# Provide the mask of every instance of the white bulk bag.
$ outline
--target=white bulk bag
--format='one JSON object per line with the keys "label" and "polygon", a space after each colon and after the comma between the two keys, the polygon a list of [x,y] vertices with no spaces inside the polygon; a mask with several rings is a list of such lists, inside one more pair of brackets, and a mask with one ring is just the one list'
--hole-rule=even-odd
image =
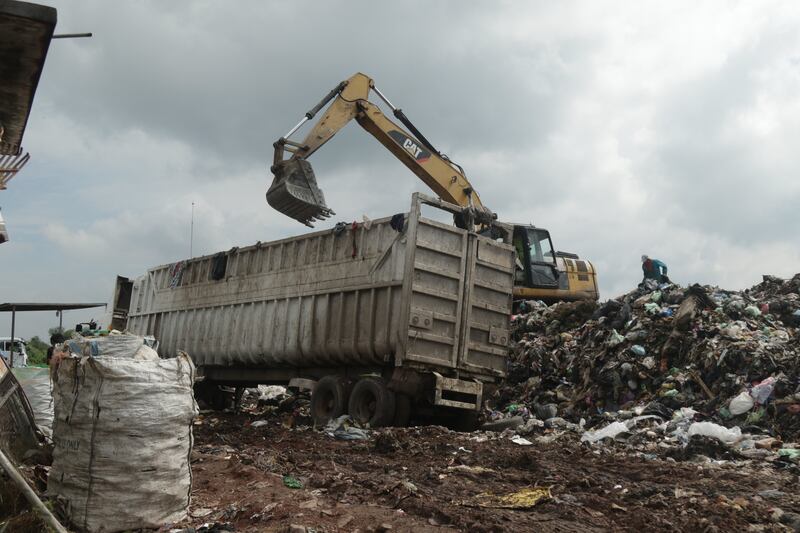
{"label": "white bulk bag", "polygon": [[93,532],[111,532],[132,529],[153,528],[180,520],[184,517],[190,501],[191,483],[190,457],[192,446],[192,421],[198,412],[192,389],[195,370],[189,356],[182,354],[173,359],[139,360],[129,358],[93,357],[70,358],[62,360],[54,379],[53,391],[55,414],[53,428],[54,453],[48,483],[48,495],[62,502],[73,524],[78,528]]}

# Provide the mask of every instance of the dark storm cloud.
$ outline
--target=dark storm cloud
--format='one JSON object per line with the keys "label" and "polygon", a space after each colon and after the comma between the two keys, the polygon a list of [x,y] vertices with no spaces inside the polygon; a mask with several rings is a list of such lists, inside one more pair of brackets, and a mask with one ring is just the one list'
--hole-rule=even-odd
{"label": "dark storm cloud", "polygon": [[[465,10],[460,3],[402,2],[377,5],[369,2],[283,3],[241,2],[223,7],[185,2],[127,3],[89,2],[61,6],[61,27],[95,30],[94,40],[56,43],[48,65],[47,79],[59,80],[57,86],[43,84],[43,98],[51,98],[62,111],[107,132],[129,127],[183,139],[212,158],[236,167],[260,162],[269,153],[272,141],[285,132],[337,82],[360,70],[368,74],[437,144],[457,152],[496,146],[520,147],[538,141],[558,119],[559,108],[580,81],[581,71],[563,65],[579,60],[583,47],[578,42],[533,44],[522,48],[487,31],[486,20],[494,7],[477,5]],[[354,152],[344,147],[327,158],[335,168],[354,163]],[[366,152],[358,158],[377,160],[375,153]]]}
{"label": "dark storm cloud", "polygon": [[[359,70],[371,76],[438,148],[463,165],[483,200],[504,219],[549,227],[557,248],[580,253],[596,264],[604,298],[629,289],[640,277],[638,258],[644,252],[665,259],[678,282],[707,282],[738,289],[756,282],[762,273],[791,275],[800,261],[794,209],[800,199],[795,140],[800,135],[798,9],[792,4],[669,3],[639,2],[633,5],[586,2],[228,2],[111,2],[97,0],[58,2],[60,32],[93,31],[93,39],[53,42],[26,135],[33,158],[22,176],[0,195],[13,240],[0,248],[3,259],[0,293],[10,300],[107,299],[116,274],[139,275],[147,268],[187,256],[190,206],[196,202],[194,253],[204,253],[300,233],[306,229],[268,208],[264,200],[273,142],[338,82]],[[338,221],[383,216],[407,209],[410,192],[427,189],[401,164],[353,122],[313,157],[313,168]],[[41,333],[53,320],[42,318],[28,326],[24,334]]]}

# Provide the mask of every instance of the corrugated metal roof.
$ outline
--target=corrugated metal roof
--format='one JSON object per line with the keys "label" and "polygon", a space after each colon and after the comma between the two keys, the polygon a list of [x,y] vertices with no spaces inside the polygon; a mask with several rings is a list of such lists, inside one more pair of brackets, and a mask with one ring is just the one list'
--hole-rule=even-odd
{"label": "corrugated metal roof", "polygon": [[0,154],[15,155],[20,153],[23,135],[28,119],[49,46],[57,20],[56,8],[11,0],[0,0],[0,103],[0,125],[4,130],[0,145]]}
{"label": "corrugated metal roof", "polygon": [[0,304],[0,312],[23,311],[46,311],[61,310],[82,309],[107,306],[106,302],[100,303],[4,303]]}

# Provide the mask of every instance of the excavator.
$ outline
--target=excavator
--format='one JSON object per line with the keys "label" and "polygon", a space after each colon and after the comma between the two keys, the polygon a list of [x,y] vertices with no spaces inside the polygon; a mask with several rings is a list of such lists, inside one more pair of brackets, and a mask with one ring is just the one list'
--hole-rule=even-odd
{"label": "excavator", "polygon": [[[465,214],[454,221],[457,226],[480,232],[513,245],[518,257],[514,291],[514,301],[536,299],[550,303],[558,301],[597,300],[599,296],[594,268],[591,263],[574,254],[554,250],[549,232],[545,229],[531,225],[503,223],[497,220],[497,215],[483,204],[461,167],[435,148],[399,108],[395,107],[375,85],[371,78],[360,72],[340,83],[303,117],[297,125],[274,143],[274,159],[270,169],[274,178],[266,194],[267,203],[278,211],[311,227],[314,221],[326,219],[335,213],[327,205],[308,158],[353,119],[384,146],[443,200],[466,209]],[[327,109],[302,142],[291,141],[290,137],[330,103]],[[377,105],[369,100],[370,92],[375,93],[407,130],[389,119]]]}

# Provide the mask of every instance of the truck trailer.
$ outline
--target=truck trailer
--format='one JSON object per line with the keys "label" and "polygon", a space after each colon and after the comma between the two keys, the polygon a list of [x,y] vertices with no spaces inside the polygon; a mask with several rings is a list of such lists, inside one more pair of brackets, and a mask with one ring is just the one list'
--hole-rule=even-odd
{"label": "truck trailer", "polygon": [[424,210],[464,217],[466,209],[416,192],[409,212],[361,223],[338,224],[335,228],[240,248],[155,267],[136,279],[117,276],[112,327],[156,338],[162,357],[174,357],[180,350],[189,353],[198,368],[198,395],[212,401],[223,387],[250,387],[260,384],[305,383],[311,390],[311,415],[317,425],[346,413],[368,426],[405,425],[413,410],[467,414],[479,411],[485,389],[505,377],[516,255],[511,245],[422,215]]}

